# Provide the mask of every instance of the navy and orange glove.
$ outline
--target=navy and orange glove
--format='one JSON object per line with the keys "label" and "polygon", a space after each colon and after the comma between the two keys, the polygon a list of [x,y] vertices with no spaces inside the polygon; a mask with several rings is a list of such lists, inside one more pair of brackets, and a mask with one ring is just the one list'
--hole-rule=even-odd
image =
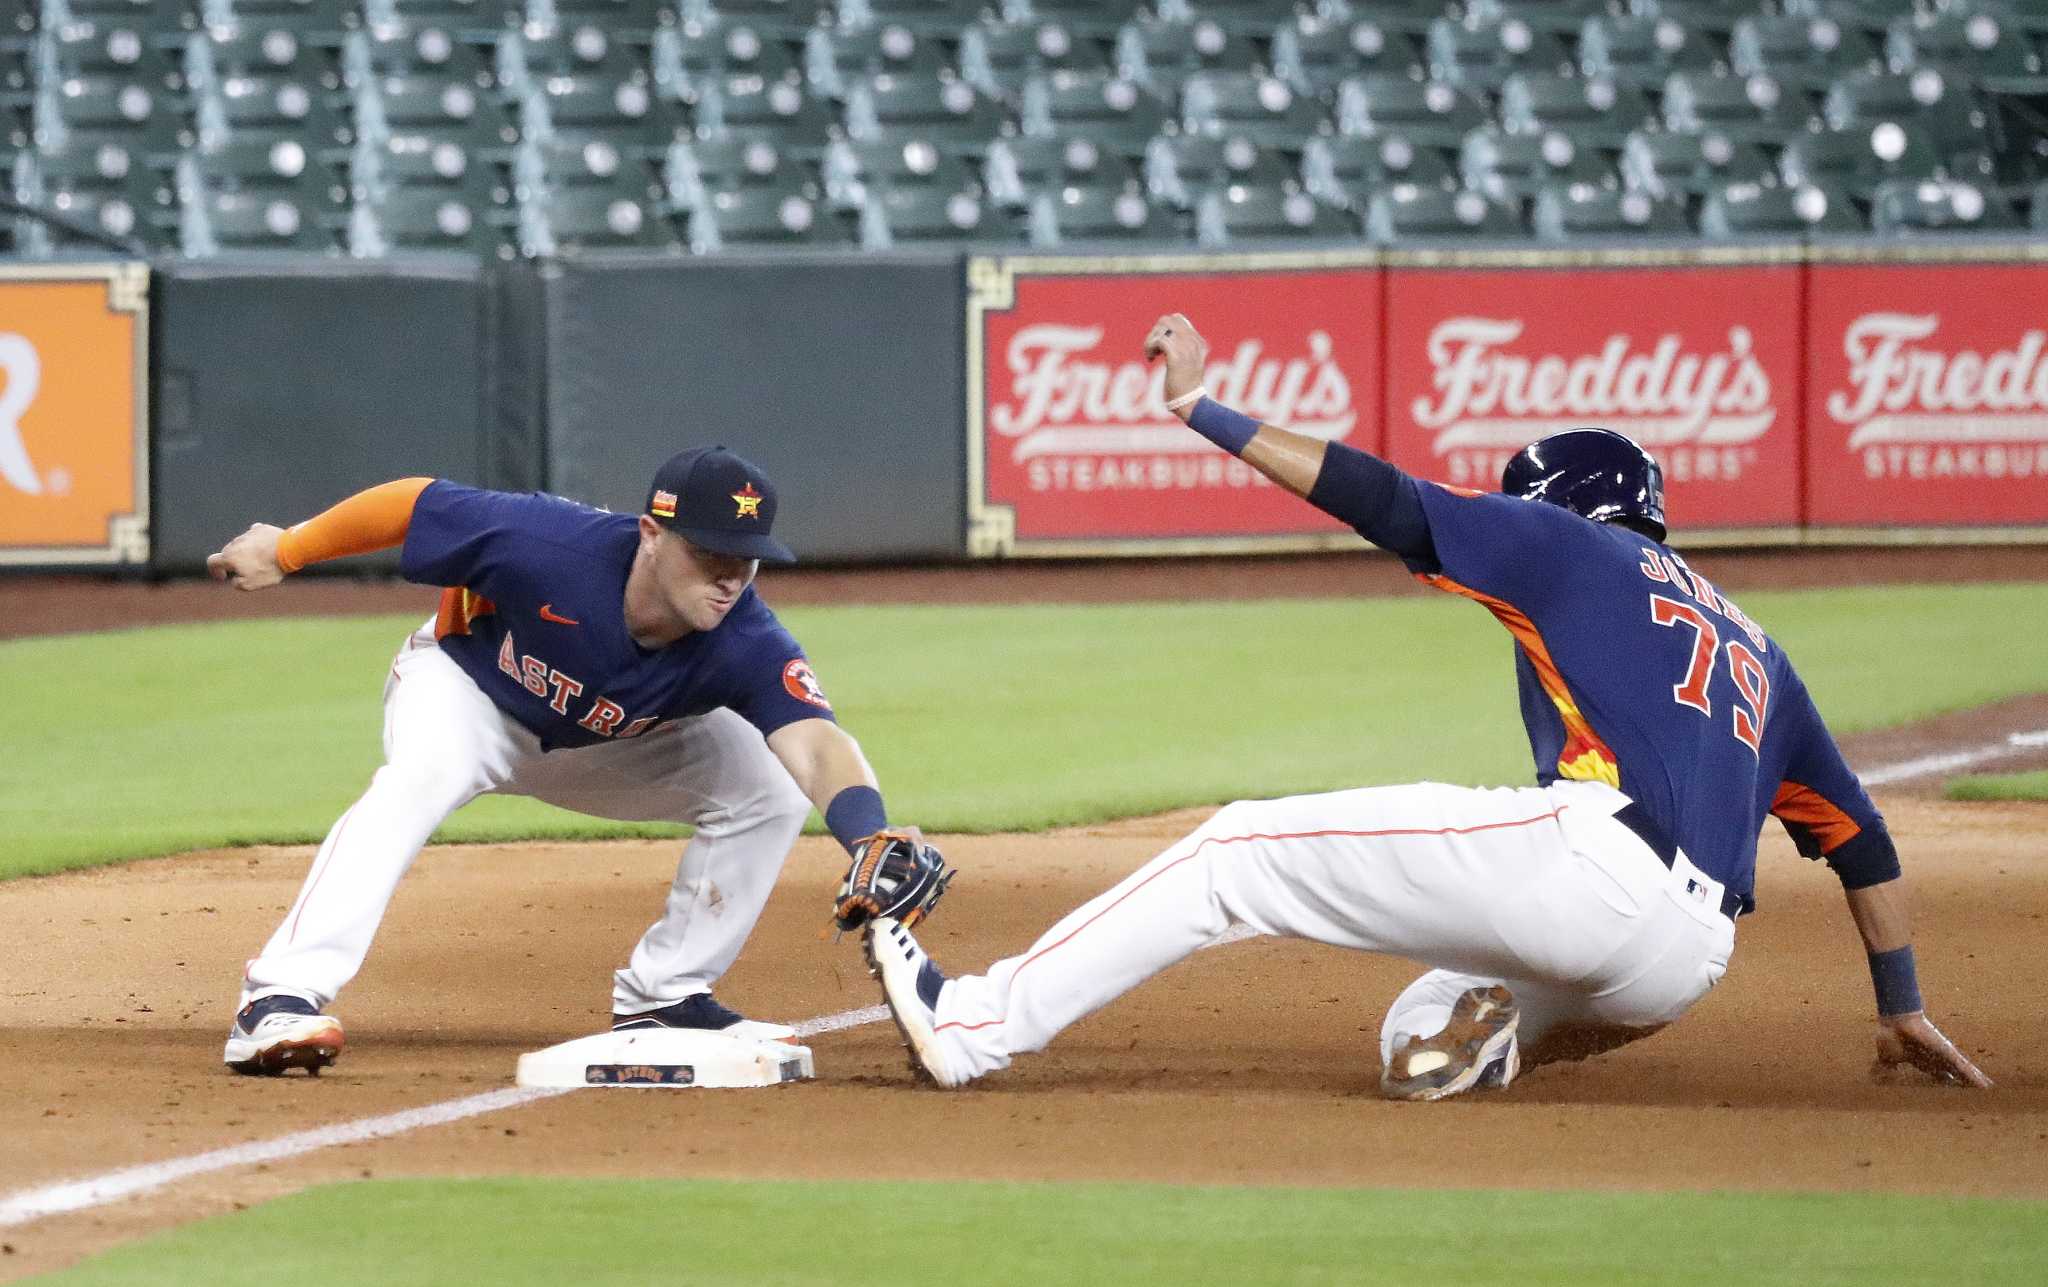
{"label": "navy and orange glove", "polygon": [[833,925],[840,931],[856,930],[873,918],[888,917],[907,927],[915,926],[932,910],[957,872],[948,866],[939,851],[908,831],[881,831],[857,841],[849,868],[833,907]]}

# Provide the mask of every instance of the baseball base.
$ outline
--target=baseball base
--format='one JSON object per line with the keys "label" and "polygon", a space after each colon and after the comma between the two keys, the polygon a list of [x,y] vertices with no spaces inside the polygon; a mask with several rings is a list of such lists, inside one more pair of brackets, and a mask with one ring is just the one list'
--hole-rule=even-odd
{"label": "baseball base", "polygon": [[515,1075],[519,1086],[547,1088],[616,1087],[681,1089],[757,1087],[813,1078],[813,1055],[808,1047],[783,1042],[751,1040],[712,1032],[677,1029],[644,1029],[587,1036],[520,1056]]}

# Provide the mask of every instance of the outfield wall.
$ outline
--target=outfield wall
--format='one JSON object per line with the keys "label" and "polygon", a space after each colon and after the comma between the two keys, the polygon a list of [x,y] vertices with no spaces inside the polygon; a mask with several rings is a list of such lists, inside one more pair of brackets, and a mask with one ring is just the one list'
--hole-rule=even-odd
{"label": "outfield wall", "polygon": [[184,574],[249,520],[293,521],[370,482],[419,472],[508,488],[542,487],[610,508],[637,508],[653,465],[680,444],[720,441],[758,460],[782,485],[785,538],[808,560],[859,562],[1350,546],[1357,539],[1200,441],[1168,416],[1137,346],[1159,312],[1185,310],[1212,341],[1211,389],[1254,414],[1386,455],[1424,478],[1484,488],[1520,445],[1555,428],[1598,422],[1635,434],[1666,463],[1676,530],[1685,541],[2048,540],[2048,243],[1946,239],[1917,242],[1151,256],[784,255],[706,259],[607,257],[484,266],[468,261],[169,261],[156,265],[17,265],[0,287],[0,559],[26,567],[88,564]]}

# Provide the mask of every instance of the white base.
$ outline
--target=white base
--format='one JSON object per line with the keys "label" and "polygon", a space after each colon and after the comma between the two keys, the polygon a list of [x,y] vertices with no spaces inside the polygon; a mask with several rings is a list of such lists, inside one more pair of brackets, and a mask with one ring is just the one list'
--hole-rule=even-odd
{"label": "white base", "polygon": [[520,1056],[517,1065],[518,1086],[567,1089],[593,1086],[673,1089],[755,1087],[813,1078],[814,1066],[810,1048],[789,1042],[753,1040],[713,1032],[678,1029],[639,1029],[584,1037]]}

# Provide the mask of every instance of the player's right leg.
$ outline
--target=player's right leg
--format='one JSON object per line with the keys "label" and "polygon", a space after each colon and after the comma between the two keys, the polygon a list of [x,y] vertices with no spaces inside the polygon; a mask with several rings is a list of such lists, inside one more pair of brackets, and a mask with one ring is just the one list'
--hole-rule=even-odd
{"label": "player's right leg", "polygon": [[224,1062],[238,1071],[273,1074],[294,1066],[317,1070],[342,1048],[341,1025],[320,1012],[358,971],[399,880],[433,831],[453,810],[504,780],[519,757],[538,751],[519,742],[525,731],[512,724],[424,630],[413,636],[395,660],[384,692],[384,763],[361,798],[335,823],[316,854],[296,900],[259,954],[247,963],[238,1012],[224,1052]]}

